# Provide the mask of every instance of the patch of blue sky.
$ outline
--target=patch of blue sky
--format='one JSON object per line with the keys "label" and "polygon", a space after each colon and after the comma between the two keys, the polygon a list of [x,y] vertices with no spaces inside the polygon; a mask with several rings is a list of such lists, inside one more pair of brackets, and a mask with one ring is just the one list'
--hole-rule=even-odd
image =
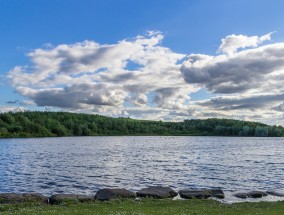
{"label": "patch of blue sky", "polygon": [[7,105],[8,107],[7,102],[12,101],[19,100],[23,100],[23,96],[22,96],[15,92],[15,91],[16,90],[11,87],[4,86],[0,86],[0,90],[1,94],[0,99],[0,104],[4,106]]}
{"label": "patch of blue sky", "polygon": [[177,61],[176,64],[180,65],[188,58],[186,56],[182,58]]}
{"label": "patch of blue sky", "polygon": [[134,107],[134,105],[130,100],[126,99],[123,103],[123,106],[127,108]]}
{"label": "patch of blue sky", "polygon": [[128,94],[128,98],[130,99],[125,99],[124,103],[123,101],[123,106],[129,108],[130,107],[134,107],[133,103],[131,102],[130,98],[134,96],[135,95],[131,92]]}
{"label": "patch of blue sky", "polygon": [[211,93],[205,90],[205,89],[201,89],[196,92],[189,95],[191,99],[189,100],[192,101],[196,101],[210,99],[215,96],[217,95],[212,93]]}
{"label": "patch of blue sky", "polygon": [[143,66],[142,65],[130,60],[128,61],[127,62],[127,63],[124,69],[126,69],[130,71],[139,71]]}
{"label": "patch of blue sky", "polygon": [[147,94],[146,95],[148,99],[147,106],[152,107],[153,107],[157,106],[154,101],[154,99],[156,95],[156,93],[152,91],[153,92],[150,92]]}

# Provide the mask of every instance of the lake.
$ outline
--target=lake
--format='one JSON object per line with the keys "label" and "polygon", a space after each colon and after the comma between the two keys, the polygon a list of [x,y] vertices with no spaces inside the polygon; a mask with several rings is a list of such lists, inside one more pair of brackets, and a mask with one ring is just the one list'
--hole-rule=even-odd
{"label": "lake", "polygon": [[271,190],[284,191],[284,138],[218,137],[162,137],[158,136],[150,137],[134,137],[74,137],[52,138],[4,139],[0,139],[0,193],[7,192],[38,192],[47,195],[59,193],[93,194],[100,188],[122,187],[135,191],[150,185],[162,185],[169,186],[176,190],[187,188],[223,188],[226,195],[236,191],[257,190]]}

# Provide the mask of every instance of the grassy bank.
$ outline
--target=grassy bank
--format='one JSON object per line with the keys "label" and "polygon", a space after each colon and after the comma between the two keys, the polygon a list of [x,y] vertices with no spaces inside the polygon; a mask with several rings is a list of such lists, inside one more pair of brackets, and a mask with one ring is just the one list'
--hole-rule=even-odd
{"label": "grassy bank", "polygon": [[172,215],[183,214],[194,214],[198,215],[205,214],[237,214],[241,215],[245,214],[272,215],[282,215],[284,210],[284,201],[278,202],[241,203],[230,204],[225,204],[211,200],[200,200],[196,199],[192,200],[176,200],[178,201],[166,200],[144,199],[139,201],[131,200],[116,200],[105,202],[79,203],[72,203],[60,205],[30,204],[4,205],[0,205],[0,214],[3,215],[9,214],[30,215],[52,215],[56,214],[73,215],[91,215],[100,214],[104,215],[113,214],[122,215],[131,214],[143,214],[156,215],[160,214],[164,215],[168,214]]}

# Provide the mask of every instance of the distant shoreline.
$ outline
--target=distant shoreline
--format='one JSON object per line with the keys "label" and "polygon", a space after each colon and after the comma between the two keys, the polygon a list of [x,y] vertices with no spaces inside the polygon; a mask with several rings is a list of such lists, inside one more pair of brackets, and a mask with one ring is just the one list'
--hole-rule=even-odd
{"label": "distant shoreline", "polygon": [[64,136],[56,137],[58,136],[36,137],[0,137],[0,140],[9,139],[34,139],[53,138],[77,138],[88,137],[92,138],[99,137],[207,137],[216,138],[220,137],[227,138],[265,138],[283,138],[282,136],[280,137],[273,137],[275,136],[269,137],[264,137],[246,136],[213,136],[207,135],[209,136],[187,135],[96,135],[94,136]]}
{"label": "distant shoreline", "polygon": [[139,120],[128,118],[115,118],[98,115],[88,114],[78,114],[66,112],[45,112],[30,111],[26,112],[16,112],[0,113],[0,138],[23,138],[46,137],[59,137],[82,136],[205,136],[254,137],[284,137],[284,128],[281,126],[272,126],[257,122],[242,121],[238,120],[214,118],[204,119],[188,119],[178,122],[169,122],[145,120]]}

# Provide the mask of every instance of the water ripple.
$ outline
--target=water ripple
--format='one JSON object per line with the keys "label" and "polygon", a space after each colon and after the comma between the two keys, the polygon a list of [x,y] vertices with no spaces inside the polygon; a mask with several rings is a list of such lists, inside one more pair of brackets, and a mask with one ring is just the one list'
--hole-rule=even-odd
{"label": "water ripple", "polygon": [[264,190],[280,190],[284,188],[284,138],[243,138],[221,137],[67,137],[65,138],[7,139],[0,139],[0,192],[39,192],[47,195],[55,193],[66,193],[93,194],[96,190],[106,187],[124,187],[136,191],[146,186],[153,185],[166,185],[176,189],[193,188],[208,188],[219,187],[228,192],[257,189]]}

